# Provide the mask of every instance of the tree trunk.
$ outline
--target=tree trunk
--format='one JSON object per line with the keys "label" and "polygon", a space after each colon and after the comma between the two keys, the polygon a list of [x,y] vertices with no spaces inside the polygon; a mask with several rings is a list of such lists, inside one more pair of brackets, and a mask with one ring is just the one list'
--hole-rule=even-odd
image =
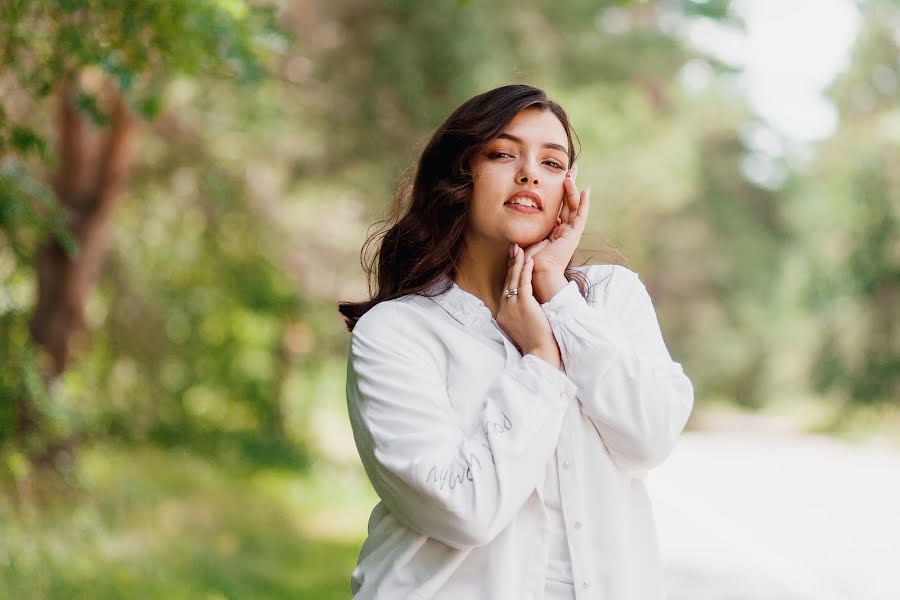
{"label": "tree trunk", "polygon": [[109,229],[114,207],[121,194],[131,160],[131,143],[135,121],[120,94],[112,90],[107,90],[109,126],[101,129],[89,122],[89,118],[76,109],[75,100],[79,85],[73,81],[61,85],[58,92],[59,108],[58,139],[59,171],[54,184],[58,199],[68,212],[72,234],[79,246],[71,257],[54,237],[46,240],[39,251],[37,261],[37,305],[30,326],[33,339],[45,349],[51,360],[48,378],[54,378],[64,372],[74,356],[87,344],[84,311],[86,299],[96,284],[106,249]]}

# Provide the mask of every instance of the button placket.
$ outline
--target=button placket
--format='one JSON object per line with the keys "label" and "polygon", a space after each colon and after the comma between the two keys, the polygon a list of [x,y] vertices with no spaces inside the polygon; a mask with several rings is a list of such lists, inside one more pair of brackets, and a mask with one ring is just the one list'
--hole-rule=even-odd
{"label": "button placket", "polygon": [[[570,439],[570,435],[565,435],[561,437],[558,446],[558,451],[559,463],[561,467],[560,475],[560,489],[562,497],[562,504],[567,524],[574,517],[572,507],[571,494],[568,493],[569,485],[569,476],[571,473],[571,460],[562,456],[571,456]],[[573,526],[575,530],[579,530],[583,527],[581,521],[575,521]],[[564,422],[564,426],[568,425],[568,417]]]}
{"label": "button placket", "polygon": [[[583,569],[582,560],[585,540],[583,540],[584,523],[578,518],[582,513],[580,504],[571,491],[574,484],[575,473],[573,467],[574,462],[573,451],[573,435],[563,435],[560,440],[558,447],[558,464],[560,468],[560,489],[562,496],[562,503],[569,542],[570,553],[573,577],[577,587],[587,591],[591,586],[591,581],[583,576],[587,574]],[[569,423],[568,416],[565,423]]]}

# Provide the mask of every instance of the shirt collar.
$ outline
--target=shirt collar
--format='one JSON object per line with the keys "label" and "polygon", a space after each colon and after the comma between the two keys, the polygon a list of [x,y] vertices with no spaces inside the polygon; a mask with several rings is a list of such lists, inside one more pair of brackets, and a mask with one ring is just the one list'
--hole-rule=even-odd
{"label": "shirt collar", "polygon": [[[464,326],[468,327],[474,323],[491,320],[492,316],[489,309],[477,296],[461,289],[449,276],[445,275],[433,284],[424,290],[431,299],[440,306],[454,318]],[[447,285],[449,281],[450,287],[442,293],[436,293]]]}

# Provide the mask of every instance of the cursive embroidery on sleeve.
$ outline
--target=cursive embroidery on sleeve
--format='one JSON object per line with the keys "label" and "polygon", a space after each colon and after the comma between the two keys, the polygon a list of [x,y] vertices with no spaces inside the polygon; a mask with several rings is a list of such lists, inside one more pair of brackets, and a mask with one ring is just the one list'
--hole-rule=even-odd
{"label": "cursive embroidery on sleeve", "polygon": [[[481,462],[474,453],[469,453],[468,456],[463,456],[461,460],[447,466],[435,465],[431,466],[425,478],[425,483],[434,485],[441,490],[448,488],[453,491],[459,485],[475,482],[475,473],[482,470]],[[502,410],[498,419],[486,418],[483,422],[483,429],[486,437],[502,435],[512,430],[513,426],[512,419]],[[491,445],[483,441],[481,445],[485,447],[488,451],[493,463],[493,454]]]}
{"label": "cursive embroidery on sleeve", "polygon": [[511,430],[512,428],[512,422],[505,412],[501,411],[502,420],[493,420],[489,418],[484,420],[484,431],[486,436],[490,436],[492,433],[496,435],[501,435]]}
{"label": "cursive embroidery on sleeve", "polygon": [[440,468],[436,465],[432,466],[426,477],[425,484],[431,483],[442,490],[447,486],[452,490],[457,486],[474,481],[474,472],[482,469],[479,458],[474,454],[469,454],[468,457],[463,456],[463,464],[454,464],[444,468]]}

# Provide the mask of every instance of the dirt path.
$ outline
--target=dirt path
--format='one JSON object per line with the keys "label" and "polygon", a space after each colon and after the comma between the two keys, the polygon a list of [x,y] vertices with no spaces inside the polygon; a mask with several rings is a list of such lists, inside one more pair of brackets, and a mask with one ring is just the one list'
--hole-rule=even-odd
{"label": "dirt path", "polygon": [[670,600],[900,600],[900,450],[884,447],[863,447],[825,437],[774,431],[750,430],[685,432],[672,455],[648,475],[647,484],[656,513]]}

